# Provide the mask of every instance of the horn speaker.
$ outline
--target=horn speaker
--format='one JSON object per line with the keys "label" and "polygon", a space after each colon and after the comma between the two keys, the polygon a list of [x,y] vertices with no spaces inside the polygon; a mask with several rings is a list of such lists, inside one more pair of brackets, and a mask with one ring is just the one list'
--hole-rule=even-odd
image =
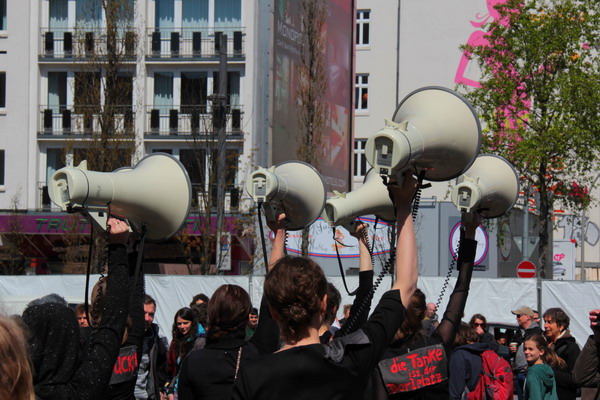
{"label": "horn speaker", "polygon": [[275,220],[277,212],[285,212],[287,222],[287,230],[299,230],[313,223],[322,213],[326,199],[326,189],[325,184],[320,174],[312,165],[299,161],[288,161],[268,169],[260,168],[252,173],[246,183],[246,190],[256,203],[261,203],[265,208],[265,213],[268,220]]}
{"label": "horn speaker", "polygon": [[191,204],[191,185],[187,172],[181,163],[171,155],[163,153],[154,153],[144,158],[132,168],[124,168],[111,172],[103,172],[89,171],[85,161],[77,167],[67,167],[54,172],[49,187],[50,199],[63,210],[72,212],[81,211],[92,213],[99,211],[107,211],[109,206],[111,214],[127,219],[134,225],[145,226],[147,240],[159,241],[168,239],[180,230],[186,221]]}

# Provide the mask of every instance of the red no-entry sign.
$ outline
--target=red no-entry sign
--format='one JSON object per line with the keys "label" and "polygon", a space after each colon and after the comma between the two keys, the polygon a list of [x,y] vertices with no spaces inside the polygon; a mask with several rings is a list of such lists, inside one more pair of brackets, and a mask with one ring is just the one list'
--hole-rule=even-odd
{"label": "red no-entry sign", "polygon": [[517,276],[520,278],[531,278],[535,277],[536,272],[536,268],[534,264],[530,261],[523,261],[518,264],[517,269]]}

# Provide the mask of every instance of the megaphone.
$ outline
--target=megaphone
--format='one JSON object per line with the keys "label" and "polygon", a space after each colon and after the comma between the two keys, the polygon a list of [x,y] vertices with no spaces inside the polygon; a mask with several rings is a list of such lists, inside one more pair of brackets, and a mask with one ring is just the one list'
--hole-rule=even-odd
{"label": "megaphone", "polygon": [[392,121],[386,121],[386,126],[367,140],[365,151],[366,159],[378,174],[396,177],[410,166],[414,166],[417,174],[424,172],[424,179],[431,181],[444,181],[456,178],[470,167],[480,150],[481,129],[479,120],[473,108],[463,97],[452,91],[439,87],[425,87],[410,93],[398,106]]}
{"label": "megaphone", "polygon": [[246,182],[246,190],[256,203],[264,203],[267,220],[275,220],[277,211],[286,213],[287,230],[299,230],[311,224],[321,215],[326,199],[326,189],[325,184],[320,174],[312,165],[299,161],[287,161],[268,169],[260,168],[251,174]]}
{"label": "megaphone", "polygon": [[374,215],[382,220],[390,222],[395,220],[394,206],[389,196],[388,190],[381,178],[374,169],[370,169],[365,178],[362,186],[355,190],[347,193],[342,193],[334,192],[334,197],[330,198],[326,201],[323,218],[330,226],[343,226],[347,229],[357,217],[367,215]]}
{"label": "megaphone", "polygon": [[167,240],[181,229],[187,218],[191,204],[191,186],[189,177],[183,165],[171,155],[163,153],[154,153],[145,157],[134,168],[125,168],[111,172],[88,171],[85,161],[77,167],[68,167],[60,169],[53,174],[49,187],[50,199],[63,210],[71,212],[80,211],[91,213],[110,209],[110,213],[126,219],[134,225],[144,226],[146,230],[146,239],[154,241]]}
{"label": "megaphone", "polygon": [[478,211],[484,218],[496,218],[501,216],[512,208],[518,198],[519,188],[519,181],[516,171],[510,163],[500,156],[485,154],[479,156],[470,168],[461,176],[457,180],[451,191],[451,200],[460,212]]}

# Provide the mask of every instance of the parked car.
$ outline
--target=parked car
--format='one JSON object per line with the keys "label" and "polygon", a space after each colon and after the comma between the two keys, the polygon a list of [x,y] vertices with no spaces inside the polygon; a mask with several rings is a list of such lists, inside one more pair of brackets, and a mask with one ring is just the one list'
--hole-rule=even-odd
{"label": "parked car", "polygon": [[492,322],[487,322],[487,328],[488,332],[492,334],[497,344],[500,337],[505,335],[506,339],[505,345],[498,344],[498,354],[504,358],[508,360],[510,357],[509,349],[509,345],[517,332],[519,328],[517,324],[512,324]]}

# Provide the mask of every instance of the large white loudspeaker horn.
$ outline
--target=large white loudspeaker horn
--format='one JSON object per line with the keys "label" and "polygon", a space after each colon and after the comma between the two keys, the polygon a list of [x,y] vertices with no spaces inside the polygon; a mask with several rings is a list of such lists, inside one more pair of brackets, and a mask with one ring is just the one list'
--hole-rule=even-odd
{"label": "large white loudspeaker horn", "polygon": [[363,185],[357,189],[347,193],[340,193],[334,192],[334,196],[326,201],[325,208],[323,215],[324,220],[332,226],[343,226],[348,229],[357,217],[367,215],[374,215],[385,221],[395,221],[394,207],[389,195],[387,188],[381,178],[374,169],[371,169],[365,177]]}
{"label": "large white loudspeaker horn", "polygon": [[479,120],[473,108],[463,97],[452,91],[439,87],[426,87],[410,93],[398,106],[392,121],[386,121],[386,126],[367,141],[365,153],[368,162],[380,175],[396,176],[411,166],[416,167],[416,172],[425,171],[424,179],[431,181],[444,181],[456,178],[470,167],[480,150],[481,129]]}
{"label": "large white loudspeaker horn", "polygon": [[326,198],[326,187],[320,174],[312,165],[299,161],[288,161],[267,169],[261,168],[251,173],[246,183],[246,190],[256,203],[262,203],[265,207],[265,213],[268,220],[275,220],[277,212],[285,212],[288,230],[299,230],[312,224],[322,213]]}
{"label": "large white loudspeaker horn", "polygon": [[485,154],[478,157],[471,167],[463,175],[458,178],[456,183],[451,190],[451,200],[460,212],[480,212],[484,218],[496,218],[501,216],[512,208],[517,199],[519,191],[519,181],[516,171],[508,161],[501,157],[493,155]]}
{"label": "large white loudspeaker horn", "polygon": [[81,166],[64,168],[54,172],[49,187],[49,194],[52,201],[66,211],[83,211],[92,214],[98,211],[107,211],[110,202],[110,213],[126,219],[136,226],[144,226],[146,230],[146,239],[153,241],[166,240],[179,231],[183,226],[187,218],[191,204],[191,185],[187,172],[181,163],[171,155],[163,153],[154,153],[145,157],[134,168],[125,168],[111,172],[88,171],[84,161]]}

